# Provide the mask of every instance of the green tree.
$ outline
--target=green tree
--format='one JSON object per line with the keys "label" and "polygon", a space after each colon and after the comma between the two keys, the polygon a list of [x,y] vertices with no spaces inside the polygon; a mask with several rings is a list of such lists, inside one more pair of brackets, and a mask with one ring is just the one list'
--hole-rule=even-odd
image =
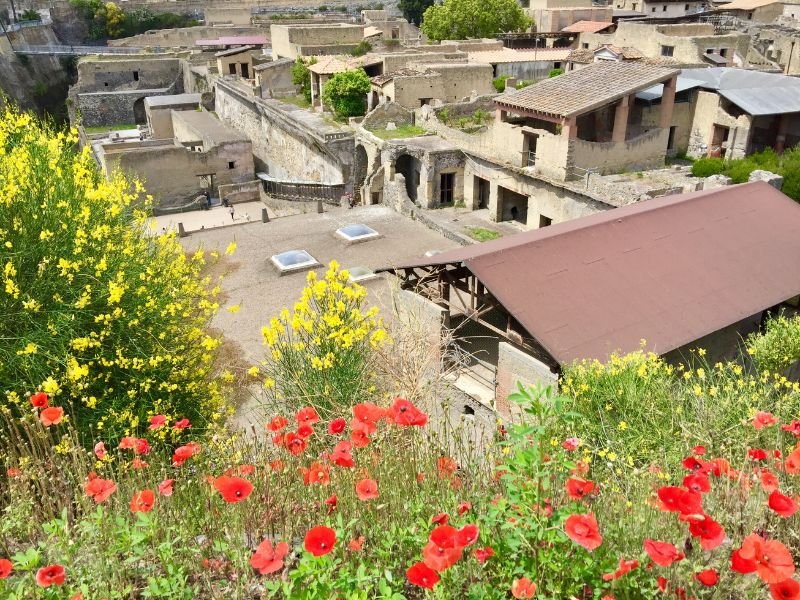
{"label": "green tree", "polygon": [[363,68],[335,74],[325,85],[322,95],[323,103],[334,111],[337,116],[344,117],[359,116],[365,114],[366,102],[365,96],[370,90],[370,80]]}
{"label": "green tree", "polygon": [[293,84],[300,87],[302,94],[307,102],[311,102],[311,75],[307,65],[313,64],[317,61],[312,58],[307,64],[302,57],[298,57],[291,71]]}
{"label": "green tree", "polygon": [[558,76],[564,73],[564,69],[562,68],[555,68],[549,71],[548,78],[553,78]]}
{"label": "green tree", "polygon": [[417,24],[421,23],[423,15],[427,8],[434,4],[434,0],[399,0],[398,7],[404,17],[411,23]]}
{"label": "green tree", "polygon": [[425,10],[421,30],[430,40],[439,41],[447,39],[461,39],[494,37],[497,33],[524,31],[531,27],[533,21],[524,12],[515,0],[445,0],[443,4],[430,6]]}

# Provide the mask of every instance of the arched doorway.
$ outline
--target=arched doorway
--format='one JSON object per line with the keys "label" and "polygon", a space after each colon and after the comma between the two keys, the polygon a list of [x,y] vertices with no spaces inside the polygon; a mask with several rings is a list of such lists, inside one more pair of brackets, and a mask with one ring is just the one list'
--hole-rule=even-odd
{"label": "arched doorway", "polygon": [[418,188],[420,181],[421,162],[413,156],[406,154],[402,154],[397,159],[395,165],[395,172],[404,174],[407,193],[412,202],[416,202],[418,195]]}
{"label": "arched doorway", "polygon": [[353,194],[355,200],[360,201],[362,200],[362,190],[361,190],[367,175],[368,161],[368,157],[364,146],[359,144],[355,147],[355,152],[353,170],[354,175]]}
{"label": "arched doorway", "polygon": [[140,98],[135,101],[133,106],[134,120],[137,125],[146,123],[146,115],[144,103],[144,98]]}

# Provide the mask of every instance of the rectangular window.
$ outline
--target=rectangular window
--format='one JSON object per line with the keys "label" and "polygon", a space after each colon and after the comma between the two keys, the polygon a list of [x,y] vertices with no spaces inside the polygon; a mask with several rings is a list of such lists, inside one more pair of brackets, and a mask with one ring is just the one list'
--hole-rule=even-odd
{"label": "rectangular window", "polygon": [[236,75],[237,73],[236,68],[236,64],[234,63],[230,63],[229,66],[229,74],[232,75]]}
{"label": "rectangular window", "polygon": [[248,79],[249,79],[249,67],[248,63],[241,63],[241,73],[243,78]]}
{"label": "rectangular window", "polygon": [[688,11],[690,6],[689,4],[685,4],[684,10],[687,11]]}
{"label": "rectangular window", "polygon": [[670,46],[662,45],[661,48],[661,56],[668,57],[672,57],[674,53],[674,46]]}
{"label": "rectangular window", "polygon": [[656,7],[652,7],[651,10],[651,12],[655,12],[656,11]]}
{"label": "rectangular window", "polygon": [[719,52],[720,56],[725,57],[727,56],[727,49],[725,48],[723,48],[719,50]]}
{"label": "rectangular window", "polygon": [[134,81],[139,81],[139,72],[137,71],[133,71],[133,77]]}
{"label": "rectangular window", "polygon": [[589,49],[589,43],[582,43],[582,48],[585,49]]}
{"label": "rectangular window", "polygon": [[440,204],[453,204],[454,183],[455,173],[446,173],[441,175],[440,182]]}
{"label": "rectangular window", "polygon": [[665,4],[662,8],[662,12],[666,12],[667,8],[667,7]]}
{"label": "rectangular window", "polygon": [[539,223],[539,228],[550,226],[552,223],[552,218],[550,218],[542,214],[540,214]]}
{"label": "rectangular window", "polygon": [[228,164],[228,169],[234,169],[235,167],[235,161],[229,161]]}

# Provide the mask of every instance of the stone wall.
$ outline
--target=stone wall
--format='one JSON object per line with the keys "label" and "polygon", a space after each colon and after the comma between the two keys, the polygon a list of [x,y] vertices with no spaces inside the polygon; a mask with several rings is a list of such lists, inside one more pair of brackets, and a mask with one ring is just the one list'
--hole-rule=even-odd
{"label": "stone wall", "polygon": [[125,90],[166,88],[173,86],[180,89],[174,93],[182,93],[182,70],[180,60],[176,58],[149,58],[138,56],[116,56],[112,58],[102,58],[92,57],[81,59],[78,64],[78,81],[75,88],[78,93],[97,92],[107,92]]}
{"label": "stone wall", "polygon": [[501,417],[510,417],[513,411],[507,397],[515,391],[518,383],[529,386],[545,388],[551,386],[554,392],[558,392],[558,375],[550,370],[547,365],[521,350],[502,340],[499,344],[499,351],[496,378],[497,383],[496,392],[497,411]]}
{"label": "stone wall", "polygon": [[248,95],[244,89],[229,82],[217,81],[215,85],[216,93],[216,112],[223,122],[246,135],[252,142],[256,171],[263,171],[276,178],[328,183],[351,183],[351,170],[354,152],[354,140],[352,134],[346,131],[334,132],[322,118],[306,110],[274,100],[267,100]]}
{"label": "stone wall", "polygon": [[571,153],[570,158],[572,165],[581,169],[593,169],[603,174],[609,174],[628,171],[641,171],[656,168],[663,167],[666,152],[669,130],[657,128],[624,142],[589,142],[578,139],[570,140]]}
{"label": "stone wall", "polygon": [[715,124],[730,128],[724,157],[730,159],[741,158],[746,154],[753,118],[746,114],[734,117],[726,112],[721,106],[720,97],[716,92],[701,90],[698,93],[694,120],[688,148],[688,154],[693,157],[705,156],[708,152],[712,143]]}
{"label": "stone wall", "polygon": [[[576,22],[585,20],[587,21],[612,22],[613,6],[580,6],[580,7],[566,8],[561,7],[548,9],[527,9],[527,14],[533,18],[539,31],[560,31],[564,28]],[[588,2],[584,2],[581,4],[588,4]]]}
{"label": "stone wall", "polygon": [[284,25],[274,24],[270,25],[270,34],[273,56],[277,58],[289,58],[294,59],[300,56],[311,56],[317,54],[331,54],[345,52],[359,44],[363,39],[364,26],[338,23],[327,25]]}
{"label": "stone wall", "polygon": [[132,47],[196,48],[196,41],[206,39],[216,39],[220,37],[243,36],[263,36],[269,40],[269,29],[251,26],[199,26],[185,28],[156,30],[117,40],[109,40],[109,46]]}
{"label": "stone wall", "polygon": [[257,84],[260,88],[260,94],[262,98],[278,98],[297,94],[297,87],[292,80],[292,69],[294,62],[290,59],[279,59],[279,60],[263,63],[256,68],[256,80]]}
{"label": "stone wall", "polygon": [[80,112],[80,119],[82,124],[87,127],[124,124],[131,125],[138,122],[145,123],[143,119],[137,118],[136,106],[141,104],[142,116],[144,112],[143,103],[145,97],[170,95],[182,92],[170,86],[170,88],[104,92],[82,93],[74,95],[74,105]]}
{"label": "stone wall", "polygon": [[413,113],[400,105],[394,102],[381,104],[368,113],[361,122],[362,127],[369,129],[385,129],[388,123],[394,123],[398,126],[411,124],[413,120]]}
{"label": "stone wall", "polygon": [[259,180],[255,180],[242,183],[223,184],[218,186],[218,194],[220,198],[226,199],[229,204],[234,204],[248,202],[252,202],[260,200],[260,192],[262,188],[261,184]]}
{"label": "stone wall", "polygon": [[[675,127],[675,132],[672,151],[686,153],[688,149],[692,130],[697,96],[693,92],[690,102],[675,102],[671,122],[671,126]],[[641,108],[641,125],[648,128],[657,127],[660,125],[661,108],[660,103],[655,105]]]}

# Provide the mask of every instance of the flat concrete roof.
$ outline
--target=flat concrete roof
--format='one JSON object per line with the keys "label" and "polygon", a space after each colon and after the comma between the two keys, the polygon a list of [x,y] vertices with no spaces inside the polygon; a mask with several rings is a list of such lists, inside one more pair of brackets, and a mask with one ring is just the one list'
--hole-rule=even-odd
{"label": "flat concrete roof", "polygon": [[205,111],[175,111],[173,114],[173,120],[183,121],[186,125],[194,130],[203,138],[216,143],[221,142],[249,141],[248,137],[242,133],[225,125],[216,117],[210,113]]}
{"label": "flat concrete roof", "polygon": [[174,95],[152,96],[144,98],[144,104],[152,108],[167,108],[191,105],[199,105],[202,98],[202,94],[178,94]]}
{"label": "flat concrete roof", "polygon": [[[275,218],[268,223],[253,222],[246,225],[216,228],[193,233],[180,241],[184,248],[190,252],[202,247],[207,252],[217,250],[221,256],[230,242],[236,242],[237,250],[232,257],[224,259],[230,271],[221,282],[223,298],[220,309],[210,325],[221,330],[227,338],[240,344],[246,359],[252,365],[263,359],[264,351],[260,329],[285,306],[290,309],[299,299],[306,282],[305,271],[281,276],[269,261],[272,255],[291,250],[305,250],[323,266],[313,270],[323,277],[330,261],[336,259],[342,268],[360,266],[375,269],[381,266],[423,259],[425,252],[432,250],[446,251],[459,245],[385,206],[360,206],[353,209],[327,207],[322,215],[314,213]],[[390,282],[382,276],[362,283],[369,291],[367,301],[380,307],[383,316],[388,317],[391,311]],[[339,227],[354,223],[362,223],[377,231],[382,237],[364,243],[348,244],[334,234]],[[225,307],[239,304],[242,309],[234,315],[228,312]]]}

